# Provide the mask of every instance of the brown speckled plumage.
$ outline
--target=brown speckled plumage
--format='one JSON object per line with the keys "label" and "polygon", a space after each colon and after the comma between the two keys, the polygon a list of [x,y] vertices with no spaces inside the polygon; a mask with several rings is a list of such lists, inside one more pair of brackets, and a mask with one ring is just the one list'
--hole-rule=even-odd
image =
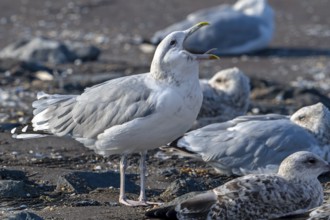
{"label": "brown speckled plumage", "polygon": [[232,180],[212,190],[199,194],[188,199],[180,200],[174,205],[164,207],[148,211],[146,214],[148,217],[167,218],[176,218],[181,220],[190,219],[263,219],[276,218],[290,214],[300,213],[323,204],[323,190],[321,185],[317,178],[320,174],[330,170],[329,164],[314,154],[306,151],[300,151],[289,156],[281,163],[278,174],[252,174]]}

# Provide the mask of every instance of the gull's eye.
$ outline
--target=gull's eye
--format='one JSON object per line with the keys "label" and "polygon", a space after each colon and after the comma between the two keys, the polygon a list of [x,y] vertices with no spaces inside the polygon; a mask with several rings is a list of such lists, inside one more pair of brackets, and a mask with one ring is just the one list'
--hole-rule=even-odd
{"label": "gull's eye", "polygon": [[299,115],[298,117],[298,121],[299,120],[301,121],[305,119],[305,115]]}
{"label": "gull's eye", "polygon": [[307,162],[310,164],[315,164],[316,162],[317,161],[313,158],[310,158],[310,160],[309,158]]}
{"label": "gull's eye", "polygon": [[217,78],[216,81],[218,83],[226,83],[227,81],[227,79],[219,78]]}
{"label": "gull's eye", "polygon": [[176,44],[176,40],[171,40],[169,45],[171,46],[175,46]]}

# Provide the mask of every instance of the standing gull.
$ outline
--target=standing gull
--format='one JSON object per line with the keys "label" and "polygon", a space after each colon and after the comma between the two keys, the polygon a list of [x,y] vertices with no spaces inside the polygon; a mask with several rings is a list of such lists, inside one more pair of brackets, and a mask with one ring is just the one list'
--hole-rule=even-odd
{"label": "standing gull", "polygon": [[234,174],[239,175],[254,172],[276,172],[280,163],[284,158],[293,153],[302,150],[310,151],[320,156],[330,162],[330,112],[323,104],[320,103],[313,105],[301,108],[290,117],[276,114],[248,116],[241,116],[227,122],[208,125],[200,129],[186,133],[183,137],[170,144],[186,155],[201,159],[211,165],[219,172],[228,175]]}
{"label": "standing gull", "polygon": [[266,0],[240,0],[232,6],[226,5],[221,5],[206,9],[200,10],[188,15],[186,19],[180,22],[174,24],[166,28],[155,33],[151,40],[155,45],[169,33],[173,31],[185,29],[189,27],[193,24],[199,21],[207,21],[212,23],[212,27],[209,27],[198,33],[188,40],[185,44],[187,49],[198,52],[205,51],[211,48],[218,48],[217,54],[229,54],[230,55],[237,54],[247,53],[262,49],[268,45],[272,38],[274,30],[274,14],[272,9]]}
{"label": "standing gull", "polygon": [[[80,95],[56,95],[40,94],[37,101],[33,102],[34,111],[33,126],[35,131],[45,131],[58,136],[69,135],[97,153],[106,156],[114,154],[121,154],[120,169],[120,189],[119,202],[128,206],[147,205],[145,190],[146,154],[147,150],[155,148],[174,140],[188,130],[192,125],[200,109],[202,101],[202,94],[198,79],[199,69],[199,60],[208,59],[216,59],[216,56],[209,54],[193,54],[185,50],[183,46],[184,41],[197,30],[209,23],[202,22],[184,31],[179,31],[169,34],[158,46],[151,64],[150,73],[128,76],[108,81],[87,89]],[[140,197],[138,201],[128,200],[125,196],[125,186],[126,154],[141,153],[140,167],[141,183]],[[17,135],[18,139],[25,136]]]}
{"label": "standing gull", "polygon": [[277,218],[292,213],[300,213],[317,206],[321,205],[323,201],[323,190],[321,185],[317,178],[320,174],[330,171],[329,164],[316,155],[306,151],[299,151],[286,158],[281,164],[277,174],[252,174],[232,180],[212,190],[204,192],[183,201],[179,201],[175,204],[148,211],[146,215],[150,217],[177,219],[219,219],[223,220],[228,219],[264,219]]}
{"label": "standing gull", "polygon": [[209,124],[222,122],[230,120],[238,116],[246,114],[249,104],[250,89],[249,78],[241,71],[237,67],[224,70],[217,73],[209,80],[202,79],[200,82],[203,93],[203,101],[201,109],[198,115],[197,119],[194,124],[193,129],[199,128],[205,126]]}

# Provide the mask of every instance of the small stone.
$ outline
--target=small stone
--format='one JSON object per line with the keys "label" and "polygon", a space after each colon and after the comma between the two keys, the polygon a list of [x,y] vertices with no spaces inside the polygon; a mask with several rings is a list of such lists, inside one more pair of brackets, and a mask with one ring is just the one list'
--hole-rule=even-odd
{"label": "small stone", "polygon": [[74,62],[74,63],[76,66],[80,66],[82,64],[82,60],[80,59],[76,59]]}
{"label": "small stone", "polygon": [[27,197],[26,185],[25,184],[23,181],[7,180],[1,180],[0,183],[0,197],[12,198],[19,197]]}
{"label": "small stone", "polygon": [[24,172],[19,170],[11,170],[0,168],[0,180],[26,180],[27,178]]}
{"label": "small stone", "polygon": [[139,47],[140,50],[144,53],[145,53],[149,54],[154,53],[154,52],[156,48],[154,45],[148,44],[141,44]]}
{"label": "small stone", "polygon": [[169,177],[175,175],[179,173],[177,169],[175,168],[166,168],[162,170],[161,169],[160,173],[162,176]]}
{"label": "small stone", "polygon": [[44,219],[39,216],[31,212],[23,211],[22,212],[18,212],[7,214],[6,214],[0,219],[7,220],[42,220]]}
{"label": "small stone", "polygon": [[[57,190],[71,193],[74,192],[78,194],[84,193],[88,193],[98,188],[108,188],[110,187],[119,188],[119,175],[118,173],[107,171],[109,172],[74,172],[63,175],[59,177],[56,188]],[[138,186],[133,183],[127,179],[126,186],[128,193],[133,191],[138,190]],[[131,175],[127,175],[128,178]]]}
{"label": "small stone", "polygon": [[46,71],[39,71],[35,73],[35,76],[39,79],[43,81],[50,81],[54,80],[54,76],[48,72]]}
{"label": "small stone", "polygon": [[93,170],[102,170],[102,167],[99,165],[98,165],[94,167]]}
{"label": "small stone", "polygon": [[62,42],[42,37],[35,37],[37,38],[27,39],[21,40],[9,45],[0,51],[0,58],[9,58],[29,62],[45,62],[55,64],[59,64],[63,63],[74,62],[75,60],[90,61],[96,60],[100,54],[100,50],[95,47],[90,45],[86,45],[82,43],[70,42]]}
{"label": "small stone", "polygon": [[74,202],[73,201],[72,206],[76,207],[87,206],[100,206],[101,204],[100,202],[93,200],[84,200],[80,201]]}
{"label": "small stone", "polygon": [[183,179],[178,179],[172,182],[167,188],[160,196],[162,200],[166,201],[170,201],[177,197],[192,191],[199,191],[204,190],[203,186],[204,185],[199,182],[198,183],[195,179],[189,178],[181,178]]}
{"label": "small stone", "polygon": [[106,202],[105,204],[111,207],[114,207],[119,206],[118,202]]}

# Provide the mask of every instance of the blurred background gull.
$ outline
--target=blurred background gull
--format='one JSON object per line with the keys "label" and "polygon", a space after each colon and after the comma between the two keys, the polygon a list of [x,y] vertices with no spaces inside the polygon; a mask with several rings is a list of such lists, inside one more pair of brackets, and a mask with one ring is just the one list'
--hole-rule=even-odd
{"label": "blurred background gull", "polygon": [[184,29],[199,21],[208,21],[211,25],[202,32],[195,35],[190,40],[186,42],[186,46],[189,50],[199,52],[204,52],[211,48],[217,48],[216,53],[228,55],[250,53],[267,47],[273,36],[275,26],[274,21],[274,14],[273,10],[266,0],[239,0],[233,6],[225,5],[221,5],[197,11],[189,14],[185,20],[181,21],[155,33],[151,40],[155,44],[159,43],[165,36],[171,32]]}
{"label": "blurred background gull", "polygon": [[192,130],[212,123],[217,123],[227,121],[241,115],[246,115],[250,102],[250,83],[249,79],[242,71],[235,67],[232,68],[223,70],[216,73],[214,75],[211,79],[200,79],[200,83],[203,93],[203,101],[201,109],[197,118],[193,125]]}

